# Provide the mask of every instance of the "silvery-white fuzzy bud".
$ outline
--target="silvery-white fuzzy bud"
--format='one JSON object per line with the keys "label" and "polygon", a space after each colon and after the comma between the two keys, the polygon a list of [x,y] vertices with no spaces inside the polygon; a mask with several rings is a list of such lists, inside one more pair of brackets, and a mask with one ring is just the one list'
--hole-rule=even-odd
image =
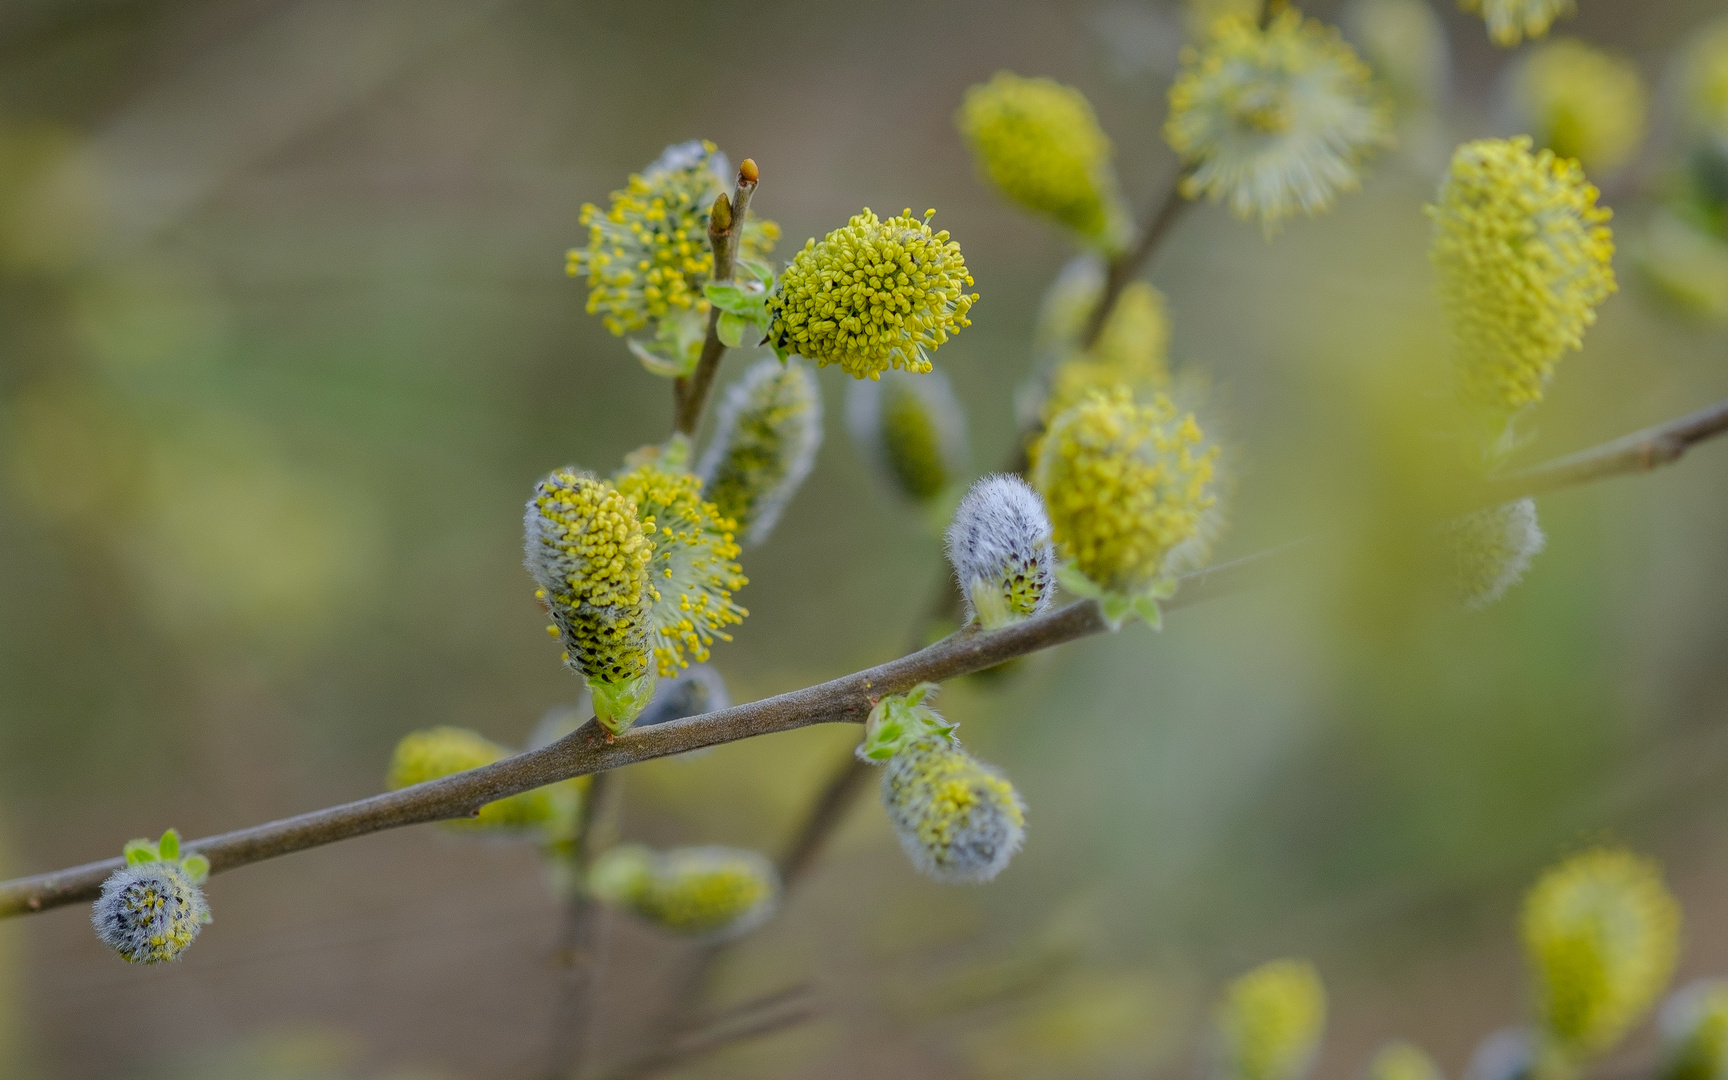
{"label": "silvery-white fuzzy bud", "polygon": [[913,502],[926,505],[959,481],[967,468],[969,452],[965,414],[944,374],[938,370],[920,374],[896,370],[882,373],[880,379],[855,381],[848,389],[846,408],[848,430],[872,469],[892,491]]}
{"label": "silvery-white fuzzy bud", "polygon": [[813,467],[823,435],[821,397],[811,370],[796,361],[767,359],[752,366],[738,382],[729,387],[717,411],[716,435],[695,471],[703,482],[703,497],[714,503],[720,513],[736,522],[740,542],[751,547],[765,541],[785,507]]}
{"label": "silvery-white fuzzy bud", "polygon": [[1514,585],[1519,582],[1537,554],[1543,550],[1546,538],[1539,524],[1534,499],[1527,498],[1477,511],[1452,520],[1444,528],[1453,553],[1453,590],[1457,601],[1469,610],[1479,610],[1496,602]]}
{"label": "silvery-white fuzzy bud", "polygon": [[941,883],[989,882],[1005,869],[1024,841],[1024,805],[1009,781],[994,769],[976,760],[948,736],[924,735],[910,739],[887,761],[880,786],[884,807],[906,854],[918,870]]}
{"label": "silvery-white fuzzy bud", "polygon": [[175,959],[190,945],[210,918],[210,910],[201,890],[179,861],[157,861],[129,865],[109,875],[93,908],[92,921],[99,938],[130,963],[152,964]]}
{"label": "silvery-white fuzzy bud", "polygon": [[1042,499],[1019,475],[997,474],[977,480],[961,502],[946,533],[947,554],[966,604],[968,622],[975,618],[984,629],[994,629],[1038,614],[1049,606],[1054,589],[1055,558],[1051,526]]}

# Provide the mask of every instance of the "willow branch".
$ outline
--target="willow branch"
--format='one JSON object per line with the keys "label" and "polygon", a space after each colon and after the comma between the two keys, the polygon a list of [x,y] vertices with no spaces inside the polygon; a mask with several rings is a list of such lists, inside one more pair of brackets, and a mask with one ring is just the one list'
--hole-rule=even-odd
{"label": "willow branch", "polygon": [[648,1052],[600,1074],[600,1080],[637,1080],[662,1073],[736,1044],[771,1034],[808,1021],[821,1014],[824,1007],[810,995],[808,986],[800,985],[755,999],[719,1015],[701,1030],[672,1040],[663,1048]]}
{"label": "willow branch", "polygon": [[[1103,631],[1106,627],[1094,602],[1086,599],[996,631],[964,628],[910,655],[817,685],[738,706],[625,732],[610,743],[594,719],[556,743],[479,768],[362,800],[183,844],[182,849],[207,856],[213,873],[406,825],[476,816],[485,804],[545,785],[707,747],[823,723],[861,723],[881,696],[903,692],[923,681],[941,682]],[[1727,399],[1710,408],[1584,452],[1495,481],[1493,499],[1508,500],[1621,474],[1643,472],[1678,458],[1684,450],[1728,430]],[[107,875],[123,863],[119,857],[0,884],[0,918],[93,899]],[[1249,587],[1301,545],[1299,541],[1182,576],[1178,593],[1161,604],[1167,612]],[[1638,450],[1645,445],[1668,448],[1662,452]]]}
{"label": "willow branch", "polygon": [[555,1080],[579,1073],[584,1064],[593,1003],[601,969],[600,954],[602,949],[600,905],[587,886],[587,872],[595,845],[597,820],[607,811],[608,776],[604,772],[595,776],[582,798],[576,836],[565,856],[573,877],[566,903],[557,959],[562,968],[546,1076]]}
{"label": "willow branch", "polygon": [[[713,259],[712,280],[717,283],[731,282],[734,278],[736,259],[751,199],[758,182],[757,170],[753,159],[745,159],[740,168],[734,195],[728,204],[724,193],[720,196],[710,217],[709,236]],[[690,376],[677,379],[674,386],[676,409],[674,430],[693,439],[696,435],[721,360],[726,349],[719,336],[720,308],[711,305],[706,337],[697,365]],[[722,221],[722,207],[727,217]]]}
{"label": "willow branch", "polygon": [[1082,348],[1089,349],[1097,342],[1122,291],[1141,271],[1145,264],[1160,245],[1189,202],[1180,192],[1185,172],[1179,172],[1156,207],[1133,248],[1111,260],[1107,272],[1104,289],[1099,302],[1090,315],[1081,338]]}

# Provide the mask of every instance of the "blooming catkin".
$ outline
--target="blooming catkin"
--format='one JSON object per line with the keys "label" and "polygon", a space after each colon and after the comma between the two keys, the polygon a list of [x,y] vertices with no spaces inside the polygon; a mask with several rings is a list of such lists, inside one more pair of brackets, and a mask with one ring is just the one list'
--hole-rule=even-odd
{"label": "blooming catkin", "polygon": [[[403,737],[395,747],[386,777],[387,789],[395,790],[491,764],[510,755],[511,751],[472,731],[448,726],[413,732]],[[484,805],[475,817],[452,820],[443,824],[450,828],[511,831],[528,829],[547,824],[555,814],[552,788],[543,787],[521,793]]]}
{"label": "blooming catkin", "polygon": [[915,503],[928,503],[960,481],[969,460],[966,416],[944,373],[934,371],[922,376],[892,371],[879,380],[857,382],[848,387],[846,409],[848,430],[874,472],[889,489]]}
{"label": "blooming catkin", "polygon": [[712,502],[721,516],[735,520],[742,543],[752,546],[765,541],[788,502],[810,472],[823,436],[821,398],[814,375],[801,364],[768,359],[755,364],[725,394],[717,413],[716,434],[697,469],[704,497]]}
{"label": "blooming catkin", "polygon": [[930,372],[928,354],[970,323],[966,315],[978,296],[964,291],[974,283],[957,244],[946,231],[932,232],[928,224],[932,210],[920,221],[907,210],[899,216],[881,220],[867,208],[819,242],[813,239],[788,263],[768,301],[769,339],[780,354],[796,353],[824,367],[833,364],[855,378],[876,378],[889,369]]}
{"label": "blooming catkin", "polygon": [[772,916],[781,890],[780,876],[771,862],[756,852],[716,846],[677,848],[660,853],[639,845],[618,845],[597,858],[590,872],[590,886],[602,903],[631,912],[663,930],[681,936],[716,941],[732,939],[749,932]]}
{"label": "blooming catkin", "polygon": [[1589,1060],[1612,1048],[1649,1010],[1668,983],[1677,958],[1680,911],[1654,863],[1623,850],[1599,848],[1578,854],[1545,872],[1526,897],[1521,931],[1534,979],[1537,1011],[1547,1054],[1573,1064]]}
{"label": "blooming catkin", "polygon": [[98,937],[129,963],[152,964],[176,959],[193,941],[210,918],[210,910],[201,890],[180,862],[171,860],[154,860],[118,869],[107,878],[93,907],[92,920]]}
{"label": "blooming catkin", "polygon": [[[601,315],[609,331],[620,336],[676,314],[704,314],[709,308],[702,290],[712,271],[712,253],[707,231],[710,206],[730,181],[726,159],[710,142],[692,142],[670,146],[660,159],[641,174],[631,175],[626,188],[612,193],[610,206],[604,213],[592,203],[582,206],[580,222],[590,230],[588,246],[568,252],[568,274],[587,278],[590,289],[586,311]],[[772,222],[748,221],[739,243],[741,253],[753,259],[767,253],[778,239],[780,229]]]}
{"label": "blooming catkin", "polygon": [[1287,959],[1266,963],[1231,982],[1214,1012],[1210,1080],[1299,1080],[1310,1069],[1325,1027],[1326,995],[1316,970],[1306,961]]}
{"label": "blooming catkin", "polygon": [[985,629],[994,629],[1039,613],[1049,606],[1054,589],[1054,556],[1050,523],[1040,496],[1019,476],[1002,474],[984,477],[975,483],[961,502],[945,535],[947,554],[966,604],[967,622],[975,620]]}
{"label": "blooming catkin", "polygon": [[1430,1056],[1420,1048],[1408,1042],[1394,1041],[1383,1045],[1371,1061],[1362,1080],[1444,1080],[1443,1074]]}
{"label": "blooming catkin", "polygon": [[1723,1080],[1728,1074],[1728,980],[1703,980],[1691,984],[1675,994],[1664,1004],[1659,1013],[1661,1047],[1656,1080]]}
{"label": "blooming catkin", "polygon": [[1530,138],[1476,140],[1459,146],[1429,214],[1434,223],[1431,258],[1437,274],[1440,299],[1456,337],[1460,391],[1466,400],[1492,412],[1510,414],[1539,401],[1552,371],[1565,349],[1580,347],[1583,331],[1595,321],[1595,309],[1616,287],[1611,263],[1614,247],[1607,221],[1611,211],[1596,205],[1597,192],[1574,161],[1558,159],[1550,150],[1532,152]]}
{"label": "blooming catkin", "polygon": [[1094,245],[1107,248],[1120,245],[1127,217],[1118,204],[1110,141],[1100,127],[1090,104],[1080,91],[1046,78],[1024,78],[1003,70],[986,83],[970,87],[955,120],[981,172],[1005,197],[1029,210],[1058,222]]}
{"label": "blooming catkin", "polygon": [[636,512],[645,527],[654,528],[654,551],[647,573],[653,596],[650,640],[660,676],[674,675],[693,660],[706,661],[715,640],[732,640],[724,628],[741,622],[748,612],[732,600],[732,594],[748,583],[735,559],[740,552],[734,537],[735,524],[701,497],[701,482],[695,475],[667,470],[650,461],[618,476],[617,491],[634,503]]}
{"label": "blooming catkin", "polygon": [[1560,158],[1576,158],[1586,169],[1609,172],[1628,161],[1643,140],[1647,102],[1646,89],[1635,65],[1576,40],[1564,39],[1543,44],[1526,54],[1512,78],[1512,101],[1535,145],[1552,150]]}
{"label": "blooming catkin", "polygon": [[1182,182],[1185,196],[1225,200],[1238,218],[1260,220],[1268,234],[1298,210],[1310,215],[1328,208],[1339,193],[1359,188],[1358,165],[1367,154],[1390,141],[1390,111],[1374,91],[1369,71],[1334,30],[1287,7],[1262,28],[1251,16],[1222,18],[1203,42],[1184,48],[1181,69],[1171,88],[1165,135],[1172,148],[1193,169]]}
{"label": "blooming catkin", "polygon": [[538,485],[525,513],[525,562],[553,619],[550,630],[563,643],[565,663],[584,676],[592,692],[597,719],[613,733],[623,730],[650,699],[654,675],[649,663],[650,607],[658,596],[648,577],[656,546],[649,536],[654,527],[639,520],[635,502],[609,483],[569,468],[552,473]]}
{"label": "blooming catkin", "polygon": [[1460,0],[1459,6],[1462,10],[1481,14],[1485,21],[1490,39],[1497,45],[1508,48],[1518,45],[1524,37],[1537,38],[1545,35],[1554,20],[1575,10],[1574,0]]}
{"label": "blooming catkin", "polygon": [[1135,405],[1127,390],[1119,388],[1109,394],[1093,393],[1086,401],[1057,416],[1035,448],[1032,482],[1045,500],[1059,554],[1102,591],[1124,595],[1137,594],[1158,583],[1167,573],[1167,560],[1173,550],[1200,532],[1205,514],[1216,502],[1210,489],[1216,452],[1203,446],[1204,438],[1192,413],[1178,416],[1173,404],[1162,393],[1147,405]]}
{"label": "blooming catkin", "polygon": [[1012,785],[995,770],[977,761],[950,739],[936,734],[912,738],[888,759],[881,781],[882,802],[904,850],[916,868],[937,881],[948,883],[984,882],[995,878],[1007,865],[1024,840],[1024,806]]}
{"label": "blooming catkin", "polygon": [[1444,531],[1452,556],[1452,592],[1457,601],[1467,609],[1478,610],[1494,603],[1522,578],[1536,555],[1544,549],[1545,537],[1539,525],[1534,499],[1525,499],[1476,511],[1446,523]]}

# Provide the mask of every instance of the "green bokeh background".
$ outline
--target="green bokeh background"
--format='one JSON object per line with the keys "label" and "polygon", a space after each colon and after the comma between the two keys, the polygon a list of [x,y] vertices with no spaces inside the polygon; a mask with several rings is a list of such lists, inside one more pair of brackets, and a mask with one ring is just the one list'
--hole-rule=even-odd
{"label": "green bokeh background", "polygon": [[[1181,15],[1150,3],[549,3],[542,0],[20,0],[0,11],[0,868],[21,874],[98,858],[169,825],[200,836],[376,792],[393,742],[412,728],[458,724],[511,744],[578,690],[547,641],[520,559],[520,506],[537,477],[568,461],[603,470],[668,426],[671,395],[590,317],[562,265],[580,213],[673,142],[700,135],[761,163],[757,210],[784,226],[783,255],[859,210],[937,207],[977,278],[974,324],[937,355],[967,406],[979,470],[1007,455],[1037,298],[1069,254],[1062,238],[1002,204],[976,180],[950,119],[965,87],[1002,67],[1072,81],[1095,100],[1135,204],[1150,204],[1172,168],[1158,135]],[[1542,866],[1584,843],[1614,837],[1660,857],[1689,915],[1683,975],[1727,973],[1728,447],[1709,445],[1673,469],[1543,498],[1549,549],[1503,604],[1469,617],[1434,607],[1391,528],[1428,454],[1444,352],[1420,209],[1438,168],[1419,141],[1377,162],[1363,192],[1272,240],[1209,206],[1186,215],[1148,273],[1170,302],[1173,362],[1210,380],[1208,427],[1227,443],[1234,489],[1227,557],[1324,526],[1372,540],[1322,544],[1295,582],[1180,611],[1159,636],[1139,627],[1033,659],[1010,679],[950,686],[942,701],[976,751],[1012,776],[1030,806],[1027,848],[991,887],[948,889],[917,879],[867,799],[784,917],[731,956],[716,990],[730,1000],[813,976],[834,1007],[823,1022],[713,1058],[707,1076],[1108,1077],[1190,1072],[1203,1007],[1221,979],[1280,954],[1314,957],[1333,992],[1333,1023],[1317,1076],[1354,1076],[1383,1038],[1413,1037],[1456,1076],[1478,1038],[1524,1011],[1514,924],[1519,894]],[[523,1077],[539,1066],[552,1019],[558,910],[530,851],[417,828],[224,874],[209,889],[217,920],[181,964],[135,971],[102,950],[78,908],[0,926],[0,1075],[27,1077]],[[945,570],[930,525],[875,484],[842,429],[843,378],[821,372],[829,435],[814,472],[768,545],[746,553],[748,620],[714,657],[738,701],[804,686],[896,655]],[[1621,260],[1622,286],[1537,413],[1528,461],[1584,447],[1728,395],[1724,332],[1670,312]],[[630,770],[622,830],[633,840],[779,846],[857,731],[823,727]],[[1654,84],[1708,4],[1592,0],[1560,29],[1629,54]],[[618,921],[603,996],[604,1056],[629,1052],[681,950]],[[1457,67],[1441,142],[1494,131],[1499,53],[1474,19],[1443,10]],[[1639,200],[1609,188],[1622,236],[1643,220]]]}

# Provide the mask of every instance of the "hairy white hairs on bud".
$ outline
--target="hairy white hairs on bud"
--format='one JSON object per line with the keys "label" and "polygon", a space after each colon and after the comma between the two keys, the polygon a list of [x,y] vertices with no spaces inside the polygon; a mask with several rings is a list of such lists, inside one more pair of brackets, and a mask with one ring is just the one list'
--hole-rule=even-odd
{"label": "hairy white hairs on bud", "polygon": [[789,501],[812,470],[823,436],[821,396],[812,371],[795,360],[766,359],[750,367],[741,379],[729,387],[717,410],[716,434],[695,471],[703,483],[703,497],[715,503],[722,514],[737,521],[740,543],[752,547],[765,541]]}
{"label": "hairy white hairs on bud", "polygon": [[960,504],[946,533],[946,550],[966,604],[967,622],[975,619],[986,629],[994,629],[1047,610],[1054,590],[1055,558],[1051,527],[1042,498],[1020,476],[996,473],[976,481]]}
{"label": "hairy white hairs on bud", "polygon": [[120,868],[108,877],[92,910],[92,922],[98,937],[128,962],[150,964],[174,960],[191,944],[211,915],[201,889],[194,883],[177,861],[152,861]]}
{"label": "hairy white hairs on bud", "polygon": [[1480,610],[1499,600],[1511,587],[1519,582],[1537,554],[1543,550],[1546,538],[1539,525],[1534,499],[1525,499],[1473,512],[1449,522],[1444,529],[1452,547],[1455,597],[1468,610]]}
{"label": "hairy white hairs on bud", "polygon": [[980,883],[992,880],[1007,866],[1024,841],[1024,806],[1016,790],[998,771],[978,761],[946,737],[926,737],[913,740],[892,757],[884,769],[881,784],[882,802],[905,852],[917,870],[942,883]]}
{"label": "hairy white hairs on bud", "polygon": [[879,378],[854,381],[848,388],[846,411],[847,428],[871,468],[890,490],[916,503],[927,503],[959,480],[968,467],[969,451],[966,416],[945,375],[939,369],[920,374],[890,369]]}

